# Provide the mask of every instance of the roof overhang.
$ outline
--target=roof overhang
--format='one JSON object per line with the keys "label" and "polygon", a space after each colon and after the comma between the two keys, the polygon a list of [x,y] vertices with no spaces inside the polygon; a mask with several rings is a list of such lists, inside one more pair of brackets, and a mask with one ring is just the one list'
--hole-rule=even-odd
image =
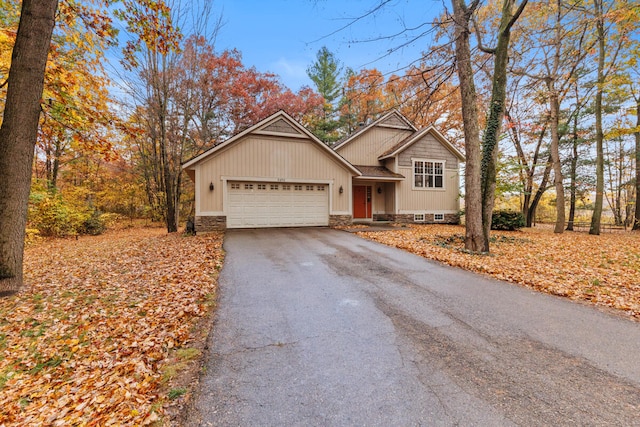
{"label": "roof overhang", "polygon": [[443,145],[458,158],[459,161],[464,162],[466,157],[442,135],[437,129],[432,126],[430,126],[419,131],[414,135],[405,141],[404,143],[397,147],[391,152],[381,155],[378,159],[379,161],[394,157],[417,141],[426,134],[430,133]]}
{"label": "roof overhang", "polygon": [[[346,168],[355,176],[360,176],[361,172],[339,154],[329,147],[283,110],[280,110],[275,113],[232,137],[182,164],[182,169],[192,169],[199,163],[221,151],[248,135],[253,133],[291,138],[308,138],[328,155]],[[283,134],[259,130],[280,119],[284,119],[297,130],[302,134]]]}
{"label": "roof overhang", "polygon": [[[403,115],[398,111],[394,109],[368,125],[361,128],[333,146],[333,150],[337,150],[347,144],[353,140],[359,135],[374,127],[379,125],[393,115],[397,115],[407,126],[415,132],[417,130],[415,126]],[[393,127],[386,125],[380,125],[383,127]]]}

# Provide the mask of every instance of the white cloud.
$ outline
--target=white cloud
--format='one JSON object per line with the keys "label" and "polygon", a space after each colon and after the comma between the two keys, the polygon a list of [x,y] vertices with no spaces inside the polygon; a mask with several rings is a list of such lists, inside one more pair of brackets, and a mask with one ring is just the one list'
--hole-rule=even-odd
{"label": "white cloud", "polygon": [[307,64],[300,61],[292,61],[285,58],[280,58],[279,60],[271,64],[270,68],[281,77],[282,82],[288,87],[294,91],[299,90],[303,85],[312,86],[312,82],[308,77],[306,73]]}

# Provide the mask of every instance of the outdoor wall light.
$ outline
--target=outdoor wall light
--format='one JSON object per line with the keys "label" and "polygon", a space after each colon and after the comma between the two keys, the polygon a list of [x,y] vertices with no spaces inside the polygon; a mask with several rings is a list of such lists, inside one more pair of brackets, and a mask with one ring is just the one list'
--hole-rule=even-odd
{"label": "outdoor wall light", "polygon": [[377,193],[380,194],[382,194],[382,188],[379,186],[377,189]]}
{"label": "outdoor wall light", "polygon": [[339,192],[341,195],[344,191],[343,186],[340,186],[339,188]]}
{"label": "outdoor wall light", "polygon": [[209,186],[209,190],[212,191],[214,190],[214,185],[212,181]]}

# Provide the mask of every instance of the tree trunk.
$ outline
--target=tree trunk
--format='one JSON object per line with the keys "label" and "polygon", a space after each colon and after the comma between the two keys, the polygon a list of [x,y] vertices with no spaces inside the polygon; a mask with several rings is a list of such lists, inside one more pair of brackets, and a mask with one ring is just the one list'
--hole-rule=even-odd
{"label": "tree trunk", "polygon": [[535,216],[537,207],[545,191],[546,191],[549,178],[553,163],[551,154],[547,161],[547,165],[543,174],[543,178],[529,207],[527,217],[527,227],[530,227],[535,224]]}
{"label": "tree trunk", "polygon": [[17,292],[23,286],[23,256],[26,219],[34,152],[37,137],[41,98],[44,85],[44,76],[58,0],[23,0],[20,20],[12,55],[3,120],[0,130],[0,204],[0,296]]}
{"label": "tree trunk", "polygon": [[482,197],[482,216],[484,252],[489,252],[489,241],[492,219],[492,213],[495,201],[496,175],[496,168],[501,127],[505,111],[508,53],[511,27],[513,23],[512,0],[504,0],[503,4],[497,44],[494,54],[494,71],[492,81],[492,92],[489,110],[489,115],[483,136],[481,169],[482,173],[481,181]]}
{"label": "tree trunk", "polygon": [[556,221],[554,229],[554,233],[562,234],[564,230],[565,220],[565,203],[563,179],[559,149],[559,97],[552,80],[549,84],[549,90],[551,145],[551,153],[554,175],[554,184],[556,192]]}
{"label": "tree trunk", "polygon": [[570,206],[569,217],[566,230],[569,231],[573,231],[575,217],[576,203],[576,177],[577,169],[578,147],[578,114],[577,110],[574,119],[573,127],[572,150],[573,150],[572,155],[570,169]]}
{"label": "tree trunk", "polygon": [[638,202],[640,195],[640,98],[637,99],[636,106],[636,132],[634,132],[635,140],[635,174],[636,178],[635,185],[635,210],[634,217],[633,230],[640,230],[640,206]]}
{"label": "tree trunk", "polygon": [[604,80],[605,46],[602,10],[602,2],[599,0],[594,0],[595,11],[596,15],[596,27],[598,42],[598,50],[599,54],[597,72],[597,81],[595,101],[595,118],[596,140],[596,195],[593,214],[589,234],[596,235],[600,235],[601,218],[602,214],[604,190],[604,169],[603,146],[602,111],[603,86]]}
{"label": "tree trunk", "polygon": [[476,92],[471,61],[470,44],[469,40],[470,34],[469,23],[473,10],[468,10],[463,0],[452,0],[455,25],[455,54],[460,85],[465,141],[465,219],[466,223],[465,242],[465,249],[474,252],[481,252],[486,246],[483,233],[482,222],[481,173],[481,152],[479,132]]}

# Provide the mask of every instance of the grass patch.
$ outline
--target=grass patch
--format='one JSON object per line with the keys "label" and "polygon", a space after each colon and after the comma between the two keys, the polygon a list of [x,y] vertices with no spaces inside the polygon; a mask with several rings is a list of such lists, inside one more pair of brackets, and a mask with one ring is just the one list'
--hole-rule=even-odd
{"label": "grass patch", "polygon": [[179,388],[174,388],[169,391],[168,393],[168,397],[170,400],[174,400],[182,396],[187,393],[187,389],[183,387],[177,387]]}
{"label": "grass patch", "polygon": [[181,360],[186,361],[195,359],[199,357],[201,353],[201,351],[196,348],[181,348],[176,351],[176,357]]}

